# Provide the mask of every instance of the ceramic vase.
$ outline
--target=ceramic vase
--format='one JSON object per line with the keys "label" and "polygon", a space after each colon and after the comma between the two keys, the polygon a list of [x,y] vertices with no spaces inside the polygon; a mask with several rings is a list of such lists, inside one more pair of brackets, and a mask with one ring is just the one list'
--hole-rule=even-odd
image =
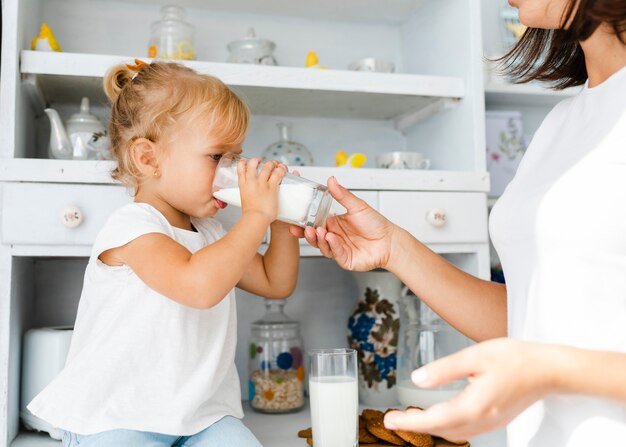
{"label": "ceramic vase", "polygon": [[399,301],[402,290],[402,284],[398,278],[391,273],[382,270],[367,272],[354,272],[355,277],[360,293],[355,309],[348,321],[348,340],[349,346],[357,351],[359,372],[359,398],[362,404],[372,406],[391,406],[397,404],[396,380],[397,362],[397,352],[400,323],[399,316]]}

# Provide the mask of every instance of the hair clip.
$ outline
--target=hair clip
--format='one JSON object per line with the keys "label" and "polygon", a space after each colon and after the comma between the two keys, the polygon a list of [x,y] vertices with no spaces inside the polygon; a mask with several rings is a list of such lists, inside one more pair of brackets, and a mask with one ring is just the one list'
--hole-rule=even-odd
{"label": "hair clip", "polygon": [[126,65],[127,68],[133,71],[135,71],[134,75],[131,78],[131,80],[134,80],[141,70],[150,65],[150,64],[143,61],[139,59],[135,59],[135,65],[127,64]]}

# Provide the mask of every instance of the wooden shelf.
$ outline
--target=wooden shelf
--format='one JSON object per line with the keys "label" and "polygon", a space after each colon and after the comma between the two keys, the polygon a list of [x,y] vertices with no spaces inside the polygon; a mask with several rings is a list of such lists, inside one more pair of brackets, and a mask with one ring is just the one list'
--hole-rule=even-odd
{"label": "wooden shelf", "polygon": [[[358,190],[405,190],[428,191],[462,191],[489,192],[489,178],[488,173],[453,171],[421,170],[358,169],[327,167],[299,167],[298,169],[303,177],[325,184],[329,176],[335,176],[346,188]],[[106,161],[36,159],[1,159],[0,164],[0,181],[19,182],[31,182],[109,184],[117,184],[109,175],[114,166],[114,162]]]}
{"label": "wooden shelf", "polygon": [[[239,92],[246,100],[254,114],[292,116],[392,120],[396,122],[396,127],[402,130],[420,120],[457,104],[465,93],[464,81],[460,78],[404,74],[371,73],[342,70],[324,70],[210,62],[189,61],[184,64],[202,73],[214,75]],[[43,103],[68,102],[77,103],[82,96],[88,96],[95,102],[106,103],[101,81],[108,69],[115,64],[132,61],[133,57],[127,56],[21,51],[21,72],[35,97],[44,96],[32,103],[39,108]]]}
{"label": "wooden shelf", "polygon": [[560,91],[551,90],[536,84],[514,84],[503,82],[488,83],[485,87],[485,97],[487,109],[490,106],[530,106],[553,107],[559,102],[578,93],[581,88],[572,88]]}

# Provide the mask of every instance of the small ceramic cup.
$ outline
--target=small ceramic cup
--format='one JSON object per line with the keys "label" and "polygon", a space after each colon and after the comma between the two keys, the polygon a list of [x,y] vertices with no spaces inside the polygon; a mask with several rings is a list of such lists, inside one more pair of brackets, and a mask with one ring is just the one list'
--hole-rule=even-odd
{"label": "small ceramic cup", "polygon": [[421,153],[408,151],[395,151],[381,154],[376,157],[376,164],[378,168],[389,169],[430,169],[430,160],[425,158]]}

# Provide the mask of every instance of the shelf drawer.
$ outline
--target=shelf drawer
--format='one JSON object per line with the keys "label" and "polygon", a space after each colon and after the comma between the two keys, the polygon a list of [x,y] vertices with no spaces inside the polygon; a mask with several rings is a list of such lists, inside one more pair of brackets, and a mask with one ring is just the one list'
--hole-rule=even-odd
{"label": "shelf drawer", "polygon": [[132,197],[126,189],[120,186],[21,183],[5,183],[2,188],[3,213],[2,218],[2,242],[7,244],[44,245],[91,245],[107,219],[115,209],[132,201]]}
{"label": "shelf drawer", "polygon": [[488,238],[487,229],[487,212],[486,195],[482,193],[468,193],[381,191],[379,195],[379,207],[382,214],[396,224],[408,231],[424,243],[477,243],[487,242]]}

